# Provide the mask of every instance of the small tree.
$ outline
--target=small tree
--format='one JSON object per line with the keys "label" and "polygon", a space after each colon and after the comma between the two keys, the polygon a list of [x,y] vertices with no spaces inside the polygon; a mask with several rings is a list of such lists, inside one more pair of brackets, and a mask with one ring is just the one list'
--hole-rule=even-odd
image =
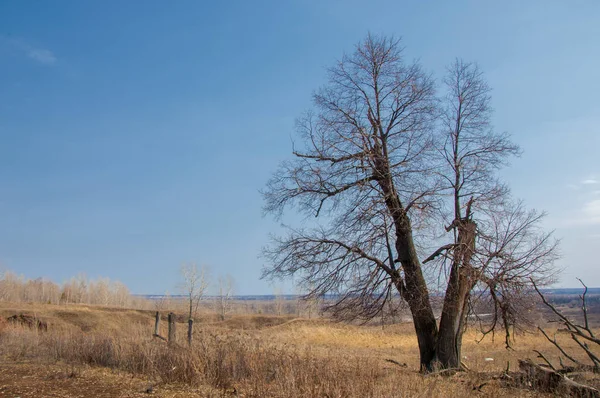
{"label": "small tree", "polygon": [[281,288],[276,288],[274,291],[274,301],[275,311],[276,315],[280,316],[283,313],[285,305],[285,298],[283,294],[283,292]]}
{"label": "small tree", "polygon": [[319,316],[321,312],[322,302],[322,298],[315,296],[308,295],[301,298],[304,305],[304,310],[308,319]]}
{"label": "small tree", "polygon": [[230,313],[232,309],[232,300],[234,292],[234,279],[229,273],[224,276],[220,276],[218,279],[218,288],[216,300],[216,308],[221,320],[225,320],[226,314]]}
{"label": "small tree", "polygon": [[210,284],[210,277],[207,267],[203,266],[199,267],[194,263],[190,263],[188,264],[183,264],[180,269],[181,274],[183,278],[183,281],[180,286],[180,290],[185,294],[188,302],[188,318],[193,319],[196,317],[200,301],[204,295]]}
{"label": "small tree", "polygon": [[171,309],[171,298],[168,289],[165,293],[155,300],[154,301],[154,307],[156,311],[163,311]]}

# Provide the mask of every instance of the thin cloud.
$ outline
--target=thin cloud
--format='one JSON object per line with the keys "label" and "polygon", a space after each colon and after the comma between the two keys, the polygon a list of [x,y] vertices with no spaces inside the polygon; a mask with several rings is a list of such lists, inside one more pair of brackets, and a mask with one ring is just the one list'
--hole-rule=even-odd
{"label": "thin cloud", "polygon": [[56,63],[57,59],[55,55],[49,50],[45,49],[31,49],[27,54],[29,58],[33,59],[38,62],[47,65],[52,65]]}
{"label": "thin cloud", "polygon": [[15,38],[0,37],[0,42],[4,42],[23,53],[29,58],[40,64],[48,66],[54,65],[58,60],[55,54],[51,50],[43,48],[39,48],[32,45],[21,39]]}
{"label": "thin cloud", "polygon": [[600,224],[600,199],[595,199],[584,204],[582,211],[585,217],[586,223],[591,224]]}
{"label": "thin cloud", "polygon": [[571,211],[564,214],[564,217],[560,217],[556,219],[556,223],[562,227],[568,228],[585,226],[596,225],[600,225],[600,199],[592,199],[585,202],[581,205],[573,208]]}
{"label": "thin cloud", "polygon": [[582,181],[581,180],[581,184],[586,185],[591,185],[600,183],[597,179],[591,178],[590,179],[586,179]]}

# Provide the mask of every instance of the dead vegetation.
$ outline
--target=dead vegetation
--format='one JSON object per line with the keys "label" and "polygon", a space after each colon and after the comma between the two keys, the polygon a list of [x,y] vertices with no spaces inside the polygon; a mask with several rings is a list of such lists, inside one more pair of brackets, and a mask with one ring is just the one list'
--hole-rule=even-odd
{"label": "dead vegetation", "polygon": [[[436,397],[493,396],[531,396],[534,392],[530,380],[516,377],[519,359],[531,357],[534,349],[549,350],[553,347],[540,333],[519,335],[512,351],[507,351],[500,340],[485,339],[480,343],[476,342],[481,336],[473,331],[466,332],[463,360],[472,371],[451,375],[437,374],[423,375],[419,373],[418,350],[411,324],[395,324],[385,328],[332,323],[324,319],[296,319],[273,316],[233,316],[222,323],[211,318],[196,324],[193,346],[189,348],[185,339],[185,316],[181,316],[182,323],[178,324],[178,344],[170,348],[162,341],[152,337],[154,320],[152,311],[112,311],[107,308],[83,306],[15,305],[0,303],[0,313],[4,319],[12,313],[32,314],[49,324],[47,333],[21,325],[8,324],[0,325],[0,354],[5,363],[36,365],[57,364],[78,369],[102,369],[146,380],[137,387],[140,393],[151,387],[152,392],[178,391],[176,396],[193,396],[202,390],[201,396],[231,396],[260,397],[391,397],[432,396]],[[576,342],[567,342],[566,349],[576,348]]]}
{"label": "dead vegetation", "polygon": [[40,331],[47,331],[48,327],[46,322],[39,319],[30,315],[21,314],[17,315],[14,315],[7,318],[7,322],[19,325],[26,326],[30,328],[34,328]]}

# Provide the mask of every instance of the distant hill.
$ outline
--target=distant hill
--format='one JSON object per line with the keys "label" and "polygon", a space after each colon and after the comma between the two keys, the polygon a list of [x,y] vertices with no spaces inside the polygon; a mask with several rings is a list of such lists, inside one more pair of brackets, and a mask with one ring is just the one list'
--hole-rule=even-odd
{"label": "distant hill", "polygon": [[[280,297],[285,300],[295,300],[300,296],[296,295],[284,295],[278,296],[271,294],[265,295],[238,295],[231,297],[235,300],[244,301],[274,301],[276,297]],[[561,296],[580,295],[583,291],[582,286],[577,288],[553,288],[541,289],[542,293],[549,296]],[[158,300],[167,296],[163,295],[135,295],[137,296],[152,300]],[[591,296],[600,295],[600,288],[588,288],[588,295]],[[178,299],[185,299],[186,295],[170,295],[167,297]],[[218,296],[212,296],[208,295],[203,297],[203,299],[210,300],[215,300]],[[327,295],[325,299],[334,299],[335,295]]]}

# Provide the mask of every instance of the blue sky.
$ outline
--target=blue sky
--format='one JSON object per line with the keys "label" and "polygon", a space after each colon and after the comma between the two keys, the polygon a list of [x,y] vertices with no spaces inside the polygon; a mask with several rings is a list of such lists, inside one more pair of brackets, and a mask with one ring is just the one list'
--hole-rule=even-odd
{"label": "blue sky", "polygon": [[577,275],[593,286],[600,286],[600,270],[596,250],[600,243],[600,39],[600,1],[544,1],[485,2],[331,1],[250,1],[208,2],[106,1],[86,2],[2,1],[0,12],[0,265],[29,277],[45,276],[60,282],[80,272],[121,280],[137,293],[175,292],[179,265],[186,260],[210,265],[214,275],[229,272],[236,277],[238,294],[272,293],[274,287],[259,279],[262,262],[257,255],[278,223],[262,216],[259,191],[280,161],[290,156],[294,119],[310,106],[310,94],[324,82],[325,69],[368,33],[402,36],[408,58],[417,58],[437,77],[456,56],[479,63],[493,88],[494,122],[497,129],[510,132],[525,154],[502,173],[516,194],[530,206],[550,213],[544,225],[562,239],[562,286],[575,286]]}

